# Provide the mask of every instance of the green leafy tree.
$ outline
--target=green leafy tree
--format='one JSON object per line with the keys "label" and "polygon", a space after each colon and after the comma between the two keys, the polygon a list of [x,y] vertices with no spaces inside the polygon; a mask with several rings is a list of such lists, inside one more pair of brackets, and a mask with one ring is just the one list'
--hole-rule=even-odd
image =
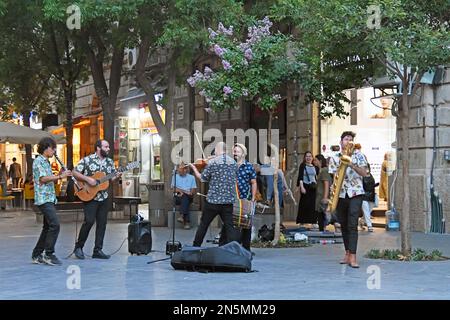
{"label": "green leafy tree", "polygon": [[307,64],[303,62],[304,54],[302,47],[291,41],[291,37],[280,32],[271,32],[272,22],[266,17],[249,26],[246,40],[242,42],[240,36],[235,34],[232,26],[226,28],[221,22],[217,30],[210,29],[210,49],[220,60],[222,67],[217,70],[206,68],[202,72],[198,70],[187,80],[190,85],[198,89],[200,95],[204,97],[213,111],[221,111],[225,109],[238,108],[241,100],[246,100],[268,112],[269,116],[268,129],[268,144],[272,151],[272,156],[276,157],[274,181],[275,217],[275,234],[274,243],[279,242],[280,230],[280,212],[277,183],[278,175],[278,146],[273,146],[271,139],[272,120],[277,108],[277,104],[281,97],[279,93],[283,85],[294,80],[300,83],[303,88],[312,88],[315,81]]}
{"label": "green leafy tree", "polygon": [[[139,39],[136,43],[139,53],[135,69],[136,80],[145,92],[152,118],[162,139],[161,151],[166,194],[166,198],[169,202],[171,198],[170,187],[172,162],[171,157],[171,141],[173,105],[176,85],[184,84],[185,75],[190,72],[199,59],[207,54],[205,47],[208,41],[208,33],[207,28],[214,24],[221,18],[227,21],[238,20],[242,12],[240,1],[222,0],[216,1],[200,0],[196,1],[182,0],[165,1],[154,0],[145,2],[140,8],[135,30],[139,35]],[[160,117],[154,95],[159,93],[163,93],[165,97],[164,101],[157,103],[165,109],[165,121]]]}
{"label": "green leafy tree", "polygon": [[[70,38],[73,42],[73,46],[80,49],[86,57],[95,88],[104,116],[104,137],[112,146],[114,141],[114,125],[115,111],[121,80],[125,48],[136,38],[133,29],[137,14],[137,9],[145,0],[125,1],[116,0],[107,2],[84,0],[77,1],[74,13],[68,15],[66,11],[74,5],[73,1],[59,0],[44,0],[44,11],[50,21],[67,24],[71,28]],[[79,26],[75,23],[71,25],[71,19],[79,19]]]}
{"label": "green leafy tree", "polygon": [[[41,62],[30,44],[20,39],[21,33],[12,32],[10,28],[12,23],[22,20],[20,16],[13,16],[8,13],[8,7],[3,2],[3,15],[0,20],[0,87],[2,99],[2,119],[11,119],[13,112],[21,115],[25,126],[30,126],[30,117],[33,111],[44,115],[49,109],[49,103],[48,103],[50,91],[55,86],[50,72]],[[25,145],[27,166],[26,168],[28,175],[31,171],[32,155],[31,145]]]}

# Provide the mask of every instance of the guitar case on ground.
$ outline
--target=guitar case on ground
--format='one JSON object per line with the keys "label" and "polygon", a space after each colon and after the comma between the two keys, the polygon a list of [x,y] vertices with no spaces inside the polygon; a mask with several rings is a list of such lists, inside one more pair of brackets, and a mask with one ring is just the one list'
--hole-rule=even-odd
{"label": "guitar case on ground", "polygon": [[185,247],[180,251],[174,253],[171,260],[172,267],[177,270],[198,271],[204,271],[239,272],[251,272],[251,266],[252,254],[235,241],[233,241],[223,246],[217,247]]}

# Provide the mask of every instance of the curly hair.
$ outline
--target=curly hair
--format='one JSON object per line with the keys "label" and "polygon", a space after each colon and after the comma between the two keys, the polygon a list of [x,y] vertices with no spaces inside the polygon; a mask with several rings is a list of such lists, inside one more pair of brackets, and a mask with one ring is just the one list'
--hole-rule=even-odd
{"label": "curly hair", "polygon": [[54,149],[56,148],[56,144],[55,140],[49,137],[44,137],[39,141],[38,148],[37,150],[39,154],[43,154],[44,151],[49,147],[53,148]]}
{"label": "curly hair", "polygon": [[341,136],[341,140],[345,139],[344,138],[344,137],[348,136],[352,136],[350,137],[355,138],[356,135],[357,134],[351,131],[344,131]]}

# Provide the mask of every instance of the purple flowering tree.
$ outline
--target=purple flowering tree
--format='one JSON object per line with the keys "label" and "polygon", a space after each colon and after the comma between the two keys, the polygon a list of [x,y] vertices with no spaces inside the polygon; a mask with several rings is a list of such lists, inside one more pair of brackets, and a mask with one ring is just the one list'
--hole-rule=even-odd
{"label": "purple flowering tree", "polygon": [[[302,62],[302,50],[295,43],[290,41],[290,37],[279,32],[271,32],[272,22],[266,17],[249,27],[245,41],[240,41],[241,35],[233,33],[233,26],[226,28],[220,22],[217,30],[209,29],[210,49],[220,60],[222,67],[214,71],[207,67],[202,71],[197,70],[187,81],[192,87],[197,88],[208,104],[208,109],[219,112],[231,108],[238,108],[241,100],[249,101],[263,110],[267,111],[269,115],[268,128],[268,143],[271,147],[271,132],[273,116],[277,107],[277,103],[281,100],[280,89],[286,82],[295,80],[307,87],[311,81],[309,77],[310,73],[306,64]],[[274,174],[275,223],[275,243],[279,242],[280,210],[278,200],[277,178],[279,174]],[[277,150],[275,155],[278,160]]]}

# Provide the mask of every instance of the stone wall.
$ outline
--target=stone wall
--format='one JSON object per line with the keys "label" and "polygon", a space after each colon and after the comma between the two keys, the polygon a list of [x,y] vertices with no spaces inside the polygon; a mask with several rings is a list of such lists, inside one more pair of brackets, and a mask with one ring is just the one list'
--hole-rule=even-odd
{"label": "stone wall", "polygon": [[[450,161],[444,160],[444,150],[450,150],[450,70],[447,70],[442,84],[436,87],[436,102],[433,101],[433,87],[425,84],[418,92],[418,98],[414,100],[410,109],[409,125],[410,155],[409,161],[410,169],[410,203],[411,231],[429,232],[431,223],[431,204],[430,195],[431,173],[433,158],[434,118],[434,104],[436,103],[437,124],[436,133],[436,156],[434,166],[434,185],[443,204],[444,219],[450,222],[450,194],[448,186],[450,185]],[[401,169],[401,150],[398,155],[399,167],[396,188],[395,207],[401,211],[401,202],[404,195],[402,188]],[[450,232],[450,224],[446,223],[446,233]]]}

